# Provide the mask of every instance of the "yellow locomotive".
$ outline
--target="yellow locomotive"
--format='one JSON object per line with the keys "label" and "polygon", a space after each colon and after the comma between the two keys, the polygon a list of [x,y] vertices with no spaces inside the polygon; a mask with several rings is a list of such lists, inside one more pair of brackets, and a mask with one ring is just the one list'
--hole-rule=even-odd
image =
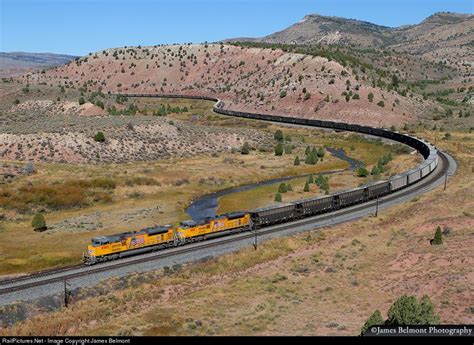
{"label": "yellow locomotive", "polygon": [[251,229],[251,218],[249,213],[245,212],[237,212],[216,216],[215,218],[207,219],[201,222],[196,222],[191,220],[183,221],[176,227],[169,225],[146,228],[138,231],[128,232],[107,236],[94,237],[88,246],[83,260],[86,265],[91,265],[96,263],[120,258],[145,252],[202,240],[226,234],[239,232]]}

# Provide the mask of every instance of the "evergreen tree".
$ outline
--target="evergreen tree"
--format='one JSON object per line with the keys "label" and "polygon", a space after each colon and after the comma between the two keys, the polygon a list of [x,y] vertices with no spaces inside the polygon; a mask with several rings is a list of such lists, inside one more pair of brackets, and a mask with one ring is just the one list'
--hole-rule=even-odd
{"label": "evergreen tree", "polygon": [[376,310],[367,320],[363,326],[361,330],[361,331],[360,335],[364,335],[364,334],[371,326],[378,325],[384,325],[384,321],[381,314],[379,310]]}
{"label": "evergreen tree", "polygon": [[306,182],[304,188],[304,192],[309,192],[310,191],[309,184],[310,183]]}
{"label": "evergreen tree", "polygon": [[284,139],[283,132],[280,130],[276,130],[276,132],[274,134],[274,139],[280,142],[282,142]]}
{"label": "evergreen tree", "polygon": [[433,239],[432,244],[437,245],[441,245],[443,242],[442,237],[442,233],[441,228],[439,225],[436,230],[434,240]]}
{"label": "evergreen tree", "polygon": [[296,156],[294,162],[295,167],[296,165],[300,165],[300,161],[298,156]]}
{"label": "evergreen tree", "polygon": [[288,183],[286,188],[288,192],[289,191],[293,191],[293,189],[290,183]]}
{"label": "evergreen tree", "polygon": [[282,202],[282,195],[280,193],[276,193],[274,200],[274,201],[278,202]]}
{"label": "evergreen tree", "polygon": [[280,143],[278,143],[275,147],[275,155],[278,156],[282,156],[283,154],[283,145]]}
{"label": "evergreen tree", "polygon": [[35,214],[32,220],[32,226],[35,231],[45,231],[47,228],[44,216],[40,213],[39,212]]}
{"label": "evergreen tree", "polygon": [[281,193],[285,193],[287,192],[287,188],[285,183],[282,182],[279,186],[278,192]]}
{"label": "evergreen tree", "polygon": [[308,177],[308,183],[314,183],[314,179],[312,174],[311,173]]}

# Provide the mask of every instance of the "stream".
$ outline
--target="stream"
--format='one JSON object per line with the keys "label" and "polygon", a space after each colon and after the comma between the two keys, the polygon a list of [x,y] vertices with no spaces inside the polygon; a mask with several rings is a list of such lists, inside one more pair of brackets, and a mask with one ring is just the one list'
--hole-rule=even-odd
{"label": "stream", "polygon": [[[308,176],[309,174],[304,175],[281,177],[260,182],[234,187],[207,194],[199,197],[190,204],[186,210],[186,213],[195,221],[200,221],[206,218],[211,218],[216,216],[216,212],[218,208],[219,200],[221,197],[230,194],[253,189],[262,186],[278,183],[296,178]],[[321,172],[322,175],[328,175],[347,170],[354,170],[364,165],[363,163],[347,156],[343,149],[329,148],[325,148],[329,153],[335,157],[345,161],[350,164],[349,168],[342,170],[334,170]]]}

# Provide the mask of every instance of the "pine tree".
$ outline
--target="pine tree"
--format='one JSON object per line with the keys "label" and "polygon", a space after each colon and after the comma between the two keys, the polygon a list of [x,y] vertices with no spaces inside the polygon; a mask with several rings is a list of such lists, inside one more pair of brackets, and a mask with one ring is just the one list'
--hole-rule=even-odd
{"label": "pine tree", "polygon": [[278,192],[281,193],[285,193],[287,192],[287,188],[285,183],[281,183],[279,186]]}
{"label": "pine tree", "polygon": [[274,139],[280,142],[282,142],[284,138],[283,133],[281,130],[276,130],[276,132],[274,134]]}
{"label": "pine tree", "polygon": [[310,183],[314,183],[314,179],[312,174],[311,173],[308,177],[308,178],[307,182]]}
{"label": "pine tree", "polygon": [[293,191],[293,189],[290,183],[288,183],[286,188],[288,192],[289,191]]}
{"label": "pine tree", "polygon": [[295,167],[296,165],[300,165],[300,161],[298,156],[296,156],[294,162]]}
{"label": "pine tree", "polygon": [[279,202],[283,201],[282,200],[282,195],[280,193],[276,193],[274,200],[274,201]]}
{"label": "pine tree", "polygon": [[441,228],[439,225],[436,230],[434,240],[433,239],[432,244],[437,245],[441,245],[443,242],[442,237],[442,233]]}
{"label": "pine tree", "polygon": [[275,148],[275,155],[278,156],[282,156],[283,154],[283,145],[280,143],[278,143]]}
{"label": "pine tree", "polygon": [[381,314],[379,310],[376,310],[367,320],[363,326],[361,330],[361,331],[360,335],[364,335],[364,334],[371,326],[378,325],[384,325],[384,321]]}
{"label": "pine tree", "polygon": [[309,184],[310,183],[306,182],[304,188],[304,192],[309,192],[310,191]]}

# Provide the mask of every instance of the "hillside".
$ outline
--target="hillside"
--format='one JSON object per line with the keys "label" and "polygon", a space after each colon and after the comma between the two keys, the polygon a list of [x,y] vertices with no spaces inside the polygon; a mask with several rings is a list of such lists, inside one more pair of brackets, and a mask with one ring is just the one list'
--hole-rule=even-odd
{"label": "hillside", "polygon": [[383,90],[374,85],[376,80],[360,71],[356,72],[324,57],[284,52],[278,49],[246,48],[227,45],[174,45],[172,46],[130,47],[104,50],[42,73],[33,73],[18,79],[25,83],[54,85],[79,90],[96,91],[100,89],[105,93],[175,93],[191,95],[213,95],[223,99],[228,107],[233,109],[300,116],[373,125],[397,125],[414,121],[430,107],[431,103],[415,96],[405,97],[392,90]]}
{"label": "hillside", "polygon": [[75,56],[61,54],[41,53],[11,52],[0,52],[0,77],[10,77],[23,74],[29,71],[61,65],[67,63],[77,57]]}
{"label": "hillside", "polygon": [[391,50],[419,55],[431,60],[440,61],[447,59],[452,60],[446,62],[455,64],[459,63],[472,62],[474,57],[473,43],[474,39],[474,15],[443,12],[434,14],[418,24],[394,28],[385,27],[362,21],[337,17],[331,17],[314,14],[305,16],[301,21],[281,31],[259,38],[252,39],[246,38],[232,39],[228,41],[253,41],[271,43],[302,44],[333,44],[363,48],[375,48]]}

